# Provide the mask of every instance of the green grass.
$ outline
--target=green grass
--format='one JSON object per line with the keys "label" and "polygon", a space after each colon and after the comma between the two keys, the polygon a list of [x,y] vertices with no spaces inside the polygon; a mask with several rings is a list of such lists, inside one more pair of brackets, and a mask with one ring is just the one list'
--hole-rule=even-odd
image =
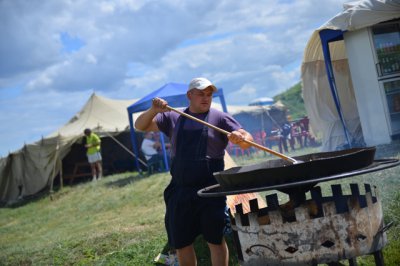
{"label": "green grass", "polygon": [[150,261],[161,250],[166,241],[163,224],[164,207],[162,199],[162,189],[168,182],[168,175],[155,175],[149,178],[142,178],[136,174],[110,176],[95,184],[90,183],[66,188],[54,194],[52,198],[46,197],[36,201],[17,208],[2,209],[0,219],[0,234],[2,240],[0,246],[0,260],[6,264],[17,265],[21,263],[25,265],[50,264],[60,265],[71,264],[80,264],[85,265],[105,262],[109,266],[108,260],[117,261],[123,258],[132,265],[140,265],[144,261]]}
{"label": "green grass", "polygon": [[[154,265],[152,261],[157,254],[166,248],[167,239],[164,227],[164,212],[163,191],[170,179],[170,174],[164,173],[143,177],[134,172],[104,177],[98,184],[87,183],[65,187],[50,196],[44,192],[41,197],[25,201],[13,206],[0,209],[0,265]],[[395,224],[388,232],[389,244],[384,248],[385,265],[400,265],[400,225],[400,195],[398,191],[400,185],[399,168],[397,167],[376,173],[354,178],[375,184],[381,192],[386,223],[394,220]],[[200,237],[195,244],[200,265],[210,265],[208,249],[204,241]],[[234,158],[239,166],[276,158],[260,153],[250,158]],[[380,156],[388,154],[392,157],[400,158],[398,146],[393,149],[382,148],[383,152]],[[228,242],[231,252],[230,265],[238,265],[232,241],[229,237]],[[357,261],[360,265],[374,265],[371,255]],[[299,150],[289,156],[317,152],[317,148]],[[354,181],[352,177],[342,182]]]}

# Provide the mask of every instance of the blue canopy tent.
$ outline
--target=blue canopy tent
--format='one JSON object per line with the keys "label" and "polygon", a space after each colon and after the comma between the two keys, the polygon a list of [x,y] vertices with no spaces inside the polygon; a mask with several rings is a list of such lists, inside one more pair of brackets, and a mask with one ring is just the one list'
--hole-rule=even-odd
{"label": "blue canopy tent", "polygon": [[[127,108],[130,126],[130,131],[133,150],[136,156],[135,161],[138,172],[140,169],[138,157],[139,153],[137,140],[135,136],[135,131],[134,127],[133,114],[139,112],[144,111],[151,107],[152,99],[156,97],[162,98],[167,101],[169,106],[174,107],[181,107],[188,106],[189,103],[186,94],[188,86],[187,84],[173,83],[168,83],[142,98]],[[222,107],[224,112],[227,112],[227,109],[223,93],[223,90],[219,88],[218,91],[213,94],[213,98],[219,97]],[[169,169],[167,153],[165,149],[165,145],[164,138],[163,134],[160,134],[160,138],[163,149],[163,152],[165,169],[167,172]]]}
{"label": "blue canopy tent", "polygon": [[347,129],[343,114],[335,81],[332,64],[331,58],[330,54],[329,43],[341,40],[343,40],[343,30],[338,30],[324,29],[319,32],[319,36],[320,36],[325,65],[328,80],[331,91],[333,98],[340,120],[342,124],[345,135],[349,148],[351,148],[352,144],[350,140],[348,129]]}

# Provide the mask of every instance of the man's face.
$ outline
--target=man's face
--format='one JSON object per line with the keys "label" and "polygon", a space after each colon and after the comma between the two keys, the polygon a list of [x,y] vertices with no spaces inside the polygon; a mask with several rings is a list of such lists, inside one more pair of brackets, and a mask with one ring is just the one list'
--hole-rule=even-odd
{"label": "man's face", "polygon": [[189,110],[194,113],[202,113],[207,112],[210,108],[212,100],[213,90],[211,87],[209,87],[203,90],[193,89],[188,92],[187,93],[190,103]]}

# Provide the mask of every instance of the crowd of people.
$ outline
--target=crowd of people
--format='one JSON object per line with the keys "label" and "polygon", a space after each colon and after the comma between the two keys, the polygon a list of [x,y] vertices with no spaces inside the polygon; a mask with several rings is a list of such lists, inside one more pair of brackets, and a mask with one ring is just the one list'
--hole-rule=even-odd
{"label": "crowd of people", "polygon": [[272,133],[271,137],[276,140],[278,145],[280,153],[289,152],[288,145],[292,151],[296,150],[296,146],[301,149],[301,148],[315,145],[315,139],[312,135],[309,130],[309,120],[307,116],[303,118],[295,121],[290,121],[286,122],[280,127],[271,132]]}
{"label": "crowd of people", "polygon": [[[257,131],[252,133],[255,142],[271,149],[275,146],[277,146],[280,153],[285,153],[289,152],[289,146],[292,151],[297,149],[301,149],[305,147],[312,146],[316,146],[316,141],[314,136],[310,133],[309,126],[309,120],[307,116],[300,119],[292,121],[289,118],[287,122],[280,125],[275,125],[271,131],[267,132],[264,130]],[[238,153],[236,149],[232,146],[228,146],[228,152],[234,156],[247,154],[248,156],[250,152],[246,152]]]}

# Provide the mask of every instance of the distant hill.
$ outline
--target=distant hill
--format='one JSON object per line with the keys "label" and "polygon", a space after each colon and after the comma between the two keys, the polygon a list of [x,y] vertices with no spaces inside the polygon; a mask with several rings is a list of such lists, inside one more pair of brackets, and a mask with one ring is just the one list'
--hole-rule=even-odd
{"label": "distant hill", "polygon": [[306,116],[306,112],[303,99],[302,96],[302,87],[301,82],[299,82],[287,90],[273,97],[273,98],[275,102],[279,100],[288,108],[288,115],[290,115],[293,121],[294,120],[299,119],[305,116]]}

